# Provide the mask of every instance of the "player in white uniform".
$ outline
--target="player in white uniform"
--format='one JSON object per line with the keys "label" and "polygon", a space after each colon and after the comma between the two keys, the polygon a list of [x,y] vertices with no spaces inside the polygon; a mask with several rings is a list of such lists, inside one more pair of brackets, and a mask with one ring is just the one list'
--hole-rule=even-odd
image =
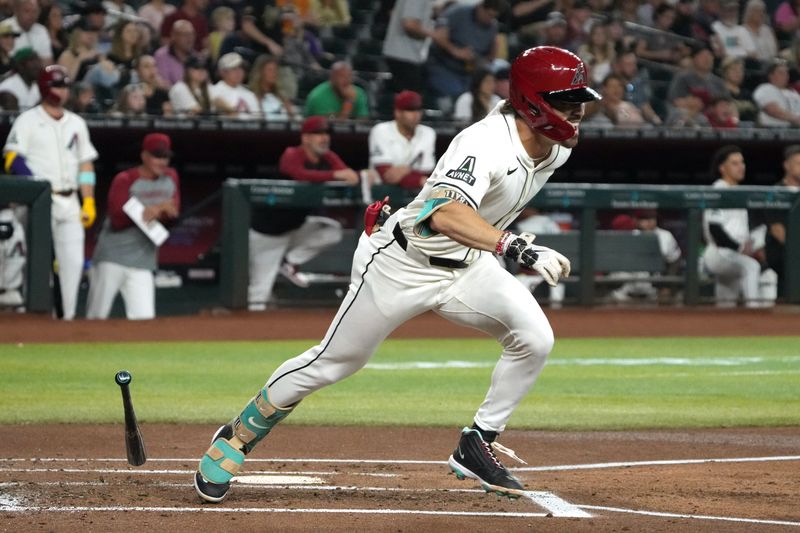
{"label": "player in white uniform", "polygon": [[93,163],[98,154],[91,142],[86,122],[82,118],[63,108],[69,93],[69,79],[65,68],[58,65],[51,65],[42,70],[38,82],[42,98],[41,104],[20,114],[14,121],[4,148],[6,173],[31,176],[49,181],[52,189],[52,230],[55,258],[57,262],[64,320],[74,319],[80,282],[84,261],[84,229],[92,225],[96,217],[94,194],[95,178]]}
{"label": "player in white uniform", "polygon": [[366,364],[380,343],[400,324],[430,309],[451,321],[484,331],[498,339],[503,349],[486,398],[477,411],[472,428],[465,428],[448,464],[458,477],[476,478],[485,489],[517,498],[524,488],[495,457],[495,450],[510,452],[494,441],[535,381],[554,343],[552,328],[533,296],[492,255],[506,256],[542,274],[551,286],[569,273],[569,261],[556,251],[533,244],[533,234],[515,235],[504,230],[565,161],[578,141],[578,125],[584,114],[584,102],[600,98],[587,84],[585,65],[576,55],[555,47],[539,47],[526,50],[512,63],[510,99],[455,137],[416,199],[389,217],[377,232],[369,223],[354,256],[350,289],[322,342],[280,366],[238,417],[218,430],[195,475],[195,488],[204,501],[221,502],[247,453],[308,394],[351,375]]}
{"label": "player in white uniform", "polygon": [[[705,239],[708,244],[702,257],[706,268],[715,278],[715,295],[718,306],[734,306],[741,295],[747,307],[760,307],[775,304],[777,277],[772,270],[766,270],[762,280],[762,270],[759,261],[752,256],[754,249],[749,226],[748,211],[740,207],[739,209],[710,209],[705,211],[703,223]],[[740,148],[736,146],[724,146],[713,155],[711,170],[719,178],[711,185],[716,188],[728,188],[738,186],[745,178],[745,162]]]}
{"label": "player in white uniform", "polygon": [[378,173],[384,183],[398,185],[410,189],[418,189],[422,187],[435,166],[436,132],[431,127],[420,124],[422,116],[422,96],[414,91],[402,91],[394,97],[394,120],[376,124],[370,131],[369,140],[370,167]]}

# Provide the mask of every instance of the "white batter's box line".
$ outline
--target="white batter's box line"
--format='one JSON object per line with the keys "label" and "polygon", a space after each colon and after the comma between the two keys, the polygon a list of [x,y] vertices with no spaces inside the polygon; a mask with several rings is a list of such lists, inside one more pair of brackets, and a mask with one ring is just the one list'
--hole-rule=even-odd
{"label": "white batter's box line", "polygon": [[534,467],[525,467],[511,468],[509,469],[518,472],[532,472],[563,471],[593,469],[624,468],[642,466],[659,466],[682,465],[717,463],[736,463],[759,462],[782,461],[795,461],[800,460],[800,456],[769,456],[765,457],[725,458],[689,459],[618,462],[568,465],[561,465]]}
{"label": "white batter's box line", "polygon": [[720,516],[686,514],[652,511],[629,509],[601,506],[587,505],[580,505],[580,508],[601,511],[634,514],[670,518],[695,519],[701,520],[722,521],[770,525],[793,526],[800,527],[800,522],[796,521],[790,521],[766,519],[760,519]]}
{"label": "white batter's box line", "polygon": [[22,506],[4,507],[0,504],[0,512],[64,512],[68,513],[87,512],[138,512],[177,513],[249,513],[332,514],[396,515],[417,515],[440,516],[519,518],[547,517],[547,513],[515,512],[440,511],[417,510],[407,509],[359,509],[303,508],[299,509],[244,507],[210,507],[197,505],[197,507],[159,507],[137,506]]}
{"label": "white batter's box line", "polygon": [[[35,473],[96,473],[119,474],[136,474],[143,475],[147,474],[162,475],[193,475],[197,470],[175,469],[141,469],[89,468],[43,468],[35,467],[33,468],[0,468],[0,472]],[[268,471],[248,470],[247,473],[253,475],[304,475],[315,476],[324,475],[328,476],[343,475],[347,475],[386,478],[402,477],[405,474],[361,472],[321,471]]]}
{"label": "white batter's box line", "polygon": [[574,518],[591,518],[592,515],[584,511],[577,506],[570,503],[550,492],[538,491],[525,491],[525,496],[541,507],[547,510],[551,516],[555,517]]}

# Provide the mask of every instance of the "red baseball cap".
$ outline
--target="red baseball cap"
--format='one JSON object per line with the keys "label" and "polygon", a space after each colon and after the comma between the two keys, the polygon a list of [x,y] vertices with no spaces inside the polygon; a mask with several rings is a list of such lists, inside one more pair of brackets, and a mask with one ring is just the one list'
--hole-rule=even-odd
{"label": "red baseball cap", "polygon": [[306,118],[302,125],[301,134],[325,133],[330,133],[330,127],[327,119],[323,116],[313,116]]}
{"label": "red baseball cap", "polygon": [[421,110],[423,106],[422,103],[422,98],[420,94],[416,92],[408,90],[397,93],[394,99],[394,107],[399,110],[416,111]]}
{"label": "red baseball cap", "polygon": [[147,152],[157,157],[164,157],[168,158],[173,156],[170,137],[162,133],[150,133],[145,136],[142,145],[142,150]]}

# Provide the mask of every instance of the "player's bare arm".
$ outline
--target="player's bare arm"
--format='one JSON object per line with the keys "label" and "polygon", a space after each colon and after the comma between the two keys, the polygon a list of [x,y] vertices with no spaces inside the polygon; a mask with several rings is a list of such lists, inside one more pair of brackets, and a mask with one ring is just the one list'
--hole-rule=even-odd
{"label": "player's bare arm", "polygon": [[431,215],[430,228],[436,232],[444,235],[459,243],[472,248],[487,251],[494,251],[498,241],[504,233],[488,223],[473,208],[459,202],[448,202]]}

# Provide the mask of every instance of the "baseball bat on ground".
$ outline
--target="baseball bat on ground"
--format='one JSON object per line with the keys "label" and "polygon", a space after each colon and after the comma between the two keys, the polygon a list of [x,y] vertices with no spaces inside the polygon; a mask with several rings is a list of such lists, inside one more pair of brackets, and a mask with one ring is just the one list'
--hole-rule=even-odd
{"label": "baseball bat on ground", "polygon": [[132,377],[128,371],[122,370],[115,375],[115,381],[120,387],[123,401],[125,424],[125,440],[128,463],[134,466],[141,466],[146,462],[147,458],[143,438],[136,417],[130,394],[129,387]]}

